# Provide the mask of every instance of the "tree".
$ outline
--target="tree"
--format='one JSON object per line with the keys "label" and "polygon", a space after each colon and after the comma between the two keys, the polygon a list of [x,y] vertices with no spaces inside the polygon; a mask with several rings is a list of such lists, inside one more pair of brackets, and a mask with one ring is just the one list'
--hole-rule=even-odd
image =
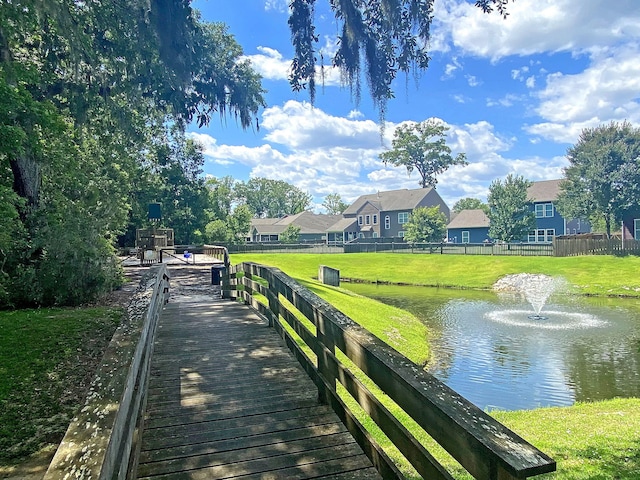
{"label": "tree", "polygon": [[440,210],[438,206],[432,207],[419,207],[413,210],[408,221],[404,226],[405,232],[405,240],[412,243],[424,242],[433,243],[442,241],[446,233],[447,218]]}
{"label": "tree", "polygon": [[493,181],[489,188],[488,203],[490,210],[488,215],[490,223],[489,236],[494,239],[509,242],[521,240],[535,227],[535,215],[531,210],[527,195],[527,189],[531,186],[531,182],[527,181],[521,176],[514,176],[509,174],[503,182],[498,179]]}
{"label": "tree", "polygon": [[458,200],[454,205],[452,209],[453,213],[459,213],[463,210],[469,210],[482,209],[487,215],[489,212],[489,208],[487,204],[478,199],[469,197]]}
{"label": "tree", "polygon": [[637,208],[640,195],[640,130],[627,122],[613,123],[583,130],[577,144],[570,148],[567,153],[569,164],[565,169],[565,179],[561,184],[561,193],[558,199],[557,208],[565,218],[582,218],[589,219],[593,225],[604,223],[607,235],[611,234],[612,226],[620,223],[627,212]]}
{"label": "tree", "polygon": [[[130,0],[125,7],[117,2],[97,2],[18,0],[2,3],[0,19],[0,165],[8,180],[0,183],[0,211],[4,218],[2,225],[11,235],[11,246],[0,237],[0,306],[17,306],[29,304],[79,304],[113,287],[120,281],[121,271],[114,255],[114,242],[130,221],[129,234],[145,222],[147,203],[162,198],[166,219],[176,225],[182,241],[192,241],[203,228],[202,190],[197,172],[198,152],[194,144],[176,139],[191,120],[204,125],[214,114],[235,116],[243,128],[252,127],[258,110],[264,103],[259,77],[242,58],[242,50],[223,25],[203,23],[188,0],[162,1]],[[174,125],[174,133],[168,132],[167,125]]]}
{"label": "tree", "polygon": [[299,237],[301,229],[301,227],[293,224],[289,224],[283,232],[279,236],[280,241],[284,243],[296,243],[299,241]]}
{"label": "tree", "polygon": [[[361,0],[330,1],[331,7],[338,23],[338,47],[331,62],[340,69],[344,83],[350,85],[357,102],[361,96],[360,79],[363,72],[374,104],[384,119],[387,101],[394,96],[390,85],[401,71],[407,74],[426,70],[429,62],[428,50],[434,0],[397,0],[381,2],[365,2]],[[315,47],[319,39],[313,23],[315,0],[292,0],[289,4],[290,13],[289,24],[295,53],[290,74],[290,82],[295,92],[307,88],[313,103],[315,91],[317,51]],[[507,0],[477,0],[475,5],[488,14],[494,8],[505,17]],[[319,58],[324,62],[324,56],[320,53]]]}
{"label": "tree", "polygon": [[341,199],[341,196],[337,193],[327,194],[322,204],[322,205],[326,210],[328,215],[337,215],[341,214],[347,209],[349,205]]}
{"label": "tree", "polygon": [[436,176],[447,170],[452,165],[467,165],[464,153],[460,153],[455,157],[451,157],[451,149],[446,145],[445,137],[448,127],[443,123],[432,119],[418,123],[406,123],[396,128],[391,150],[381,153],[380,157],[385,164],[391,164],[397,167],[404,166],[410,175],[415,168],[422,178],[419,183],[422,188],[435,187],[437,182]]}
{"label": "tree", "polygon": [[311,195],[284,181],[280,180],[275,180],[259,177],[254,177],[245,183],[239,182],[236,187],[236,191],[237,197],[246,203],[256,217],[278,218],[287,215],[296,214],[306,210],[311,204],[312,199]]}

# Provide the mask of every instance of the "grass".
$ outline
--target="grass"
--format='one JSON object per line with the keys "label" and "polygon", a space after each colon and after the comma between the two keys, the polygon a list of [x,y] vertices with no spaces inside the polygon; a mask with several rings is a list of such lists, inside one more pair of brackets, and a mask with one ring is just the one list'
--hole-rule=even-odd
{"label": "grass", "polygon": [[64,434],[73,415],[83,400],[97,364],[120,321],[123,313],[122,308],[100,308],[74,309],[33,309],[10,311],[0,311],[0,464],[10,464],[38,450],[48,444],[57,444]]}
{"label": "grass", "polygon": [[640,297],[640,277],[636,274],[640,269],[640,257],[586,256],[561,258],[543,257],[440,255],[395,253],[363,253],[351,254],[232,254],[232,262],[252,261],[276,266],[298,278],[308,279],[317,277],[318,266],[323,264],[340,270],[341,277],[362,280],[444,287],[483,289],[490,289],[495,282],[504,275],[519,273],[542,273],[553,276],[562,276],[572,285],[574,293],[581,294],[609,296],[623,295]]}
{"label": "grass", "polygon": [[[252,261],[276,266],[369,329],[367,322],[373,321],[382,325],[383,332],[395,324],[387,312],[380,311],[378,302],[312,281],[320,264],[340,269],[341,275],[368,281],[382,281],[463,288],[489,288],[498,278],[511,273],[541,273],[564,276],[574,287],[576,292],[593,295],[625,295],[640,296],[640,281],[637,276],[640,260],[636,257],[588,257],[566,258],[526,257],[482,257],[388,254],[317,255],[309,254],[258,254],[254,255],[233,255],[232,262]],[[491,415],[559,462],[558,472],[535,478],[559,480],[628,480],[640,478],[640,398],[632,398],[577,404],[573,406],[508,412],[492,411]],[[361,420],[409,478],[419,478],[398,451],[394,449],[372,421],[361,416]],[[406,341],[393,346],[407,357],[411,355],[409,348],[418,353],[425,336],[421,333],[416,336],[405,334],[405,325],[398,324],[398,331]],[[434,441],[410,420],[403,411],[389,402],[385,402],[394,413],[431,451]],[[432,452],[458,478],[470,478],[455,461],[436,448]],[[373,332],[385,340],[383,335]]]}

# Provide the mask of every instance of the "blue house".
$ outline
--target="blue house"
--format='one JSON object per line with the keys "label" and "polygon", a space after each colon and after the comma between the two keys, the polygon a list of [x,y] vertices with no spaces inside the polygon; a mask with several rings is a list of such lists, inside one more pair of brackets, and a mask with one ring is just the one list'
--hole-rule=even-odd
{"label": "blue house", "polygon": [[531,203],[531,208],[535,215],[536,223],[536,229],[528,233],[526,241],[532,243],[547,243],[552,242],[554,236],[584,233],[589,233],[591,230],[591,226],[586,220],[576,219],[565,219],[556,209],[555,204],[561,191],[560,186],[562,179],[535,182],[530,186],[527,192],[528,198]]}
{"label": "blue house", "polygon": [[[534,182],[527,191],[527,196],[530,203],[531,211],[535,214],[536,226],[522,241],[533,243],[551,243],[554,236],[574,234],[588,233],[592,230],[588,221],[577,219],[566,220],[557,210],[555,204],[560,193],[560,186],[562,179]],[[451,243],[480,243],[493,240],[489,237],[489,219],[482,210],[465,210],[454,216],[447,228],[447,237]],[[630,221],[629,231],[634,227]],[[636,226],[640,227],[640,220]],[[640,230],[636,231],[640,234]]]}
{"label": "blue house", "polygon": [[447,238],[449,242],[456,243],[481,243],[490,241],[489,234],[489,218],[482,209],[470,209],[464,210],[454,215],[447,227]]}

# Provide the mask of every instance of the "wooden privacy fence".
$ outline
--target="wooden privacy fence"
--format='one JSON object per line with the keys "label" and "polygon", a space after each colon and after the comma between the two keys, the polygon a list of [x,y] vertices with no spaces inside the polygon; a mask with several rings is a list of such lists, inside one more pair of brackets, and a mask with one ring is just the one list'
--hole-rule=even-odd
{"label": "wooden privacy fence", "polygon": [[[395,416],[383,404],[356,376],[364,375],[401,408],[475,478],[481,480],[507,480],[523,478],[554,471],[557,467],[555,461],[524,440],[333,307],[277,269],[252,263],[244,263],[231,267],[223,279],[223,295],[228,298],[239,298],[259,311],[279,333],[317,386],[321,400],[331,405],[384,478],[404,478],[398,469],[346,405],[336,386],[340,383],[414,467],[424,479],[452,479],[451,475]],[[299,346],[290,329],[314,352],[317,361],[311,360]],[[355,371],[338,358],[346,356],[357,367]],[[297,316],[302,314],[315,328],[310,330]],[[266,298],[268,305],[257,300],[254,292]],[[297,311],[292,311],[288,305],[293,305]]]}
{"label": "wooden privacy fence", "polygon": [[585,236],[572,236],[567,238],[559,237],[554,238],[553,243],[554,255],[560,257],[586,255],[640,255],[640,241],[629,239],[623,241],[619,238],[605,238]]}
{"label": "wooden privacy fence", "polygon": [[145,274],[127,310],[127,316],[114,334],[93,380],[84,406],[71,423],[45,475],[43,480],[62,480],[79,478],[90,479],[127,479],[131,454],[134,452],[140,417],[150,369],[150,361],[158,320],[163,306],[168,299],[169,281],[166,265],[158,265]]}

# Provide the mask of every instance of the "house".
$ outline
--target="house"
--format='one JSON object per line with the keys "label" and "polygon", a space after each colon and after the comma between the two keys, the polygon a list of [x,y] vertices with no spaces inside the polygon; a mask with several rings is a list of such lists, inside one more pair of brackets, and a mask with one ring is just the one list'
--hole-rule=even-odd
{"label": "house", "polygon": [[636,210],[628,213],[624,216],[622,224],[622,228],[623,230],[622,234],[624,240],[640,240],[640,209],[637,208]]}
{"label": "house", "polygon": [[531,202],[531,208],[535,215],[536,223],[536,229],[530,232],[526,241],[532,243],[551,242],[554,236],[559,235],[586,233],[591,232],[591,226],[586,220],[576,219],[565,219],[557,210],[554,203],[558,198],[561,191],[560,186],[562,179],[553,180],[534,182],[527,191],[528,200]]}
{"label": "house", "polygon": [[346,240],[351,232],[359,238],[383,238],[404,237],[405,232],[403,226],[409,219],[410,215],[415,208],[422,207],[431,207],[438,206],[448,220],[450,215],[448,207],[434,188],[409,189],[381,192],[361,196],[343,212],[344,220],[349,219],[351,223],[337,224],[331,227],[331,233],[339,236],[342,227],[343,236]]}
{"label": "house", "polygon": [[[560,235],[587,233],[592,230],[588,221],[577,219],[566,220],[557,210],[555,204],[561,191],[560,186],[562,179],[535,182],[527,189],[527,197],[530,203],[530,209],[535,214],[536,228],[521,240],[531,243],[550,243],[555,236]],[[453,243],[480,243],[493,240],[489,237],[489,217],[481,210],[464,210],[453,217],[447,228],[447,238]]]}
{"label": "house", "polygon": [[470,209],[468,210],[463,210],[456,214],[453,213],[451,222],[447,225],[447,238],[449,242],[456,243],[481,243],[490,241],[489,234],[489,218],[483,210],[479,209]]}
{"label": "house", "polygon": [[328,228],[342,218],[340,215],[330,215],[316,214],[309,211],[305,211],[297,214],[285,216],[281,218],[256,218],[252,219],[248,238],[249,242],[276,242],[280,240],[280,236],[291,224],[300,228],[299,241],[304,242],[314,242],[325,241]]}

